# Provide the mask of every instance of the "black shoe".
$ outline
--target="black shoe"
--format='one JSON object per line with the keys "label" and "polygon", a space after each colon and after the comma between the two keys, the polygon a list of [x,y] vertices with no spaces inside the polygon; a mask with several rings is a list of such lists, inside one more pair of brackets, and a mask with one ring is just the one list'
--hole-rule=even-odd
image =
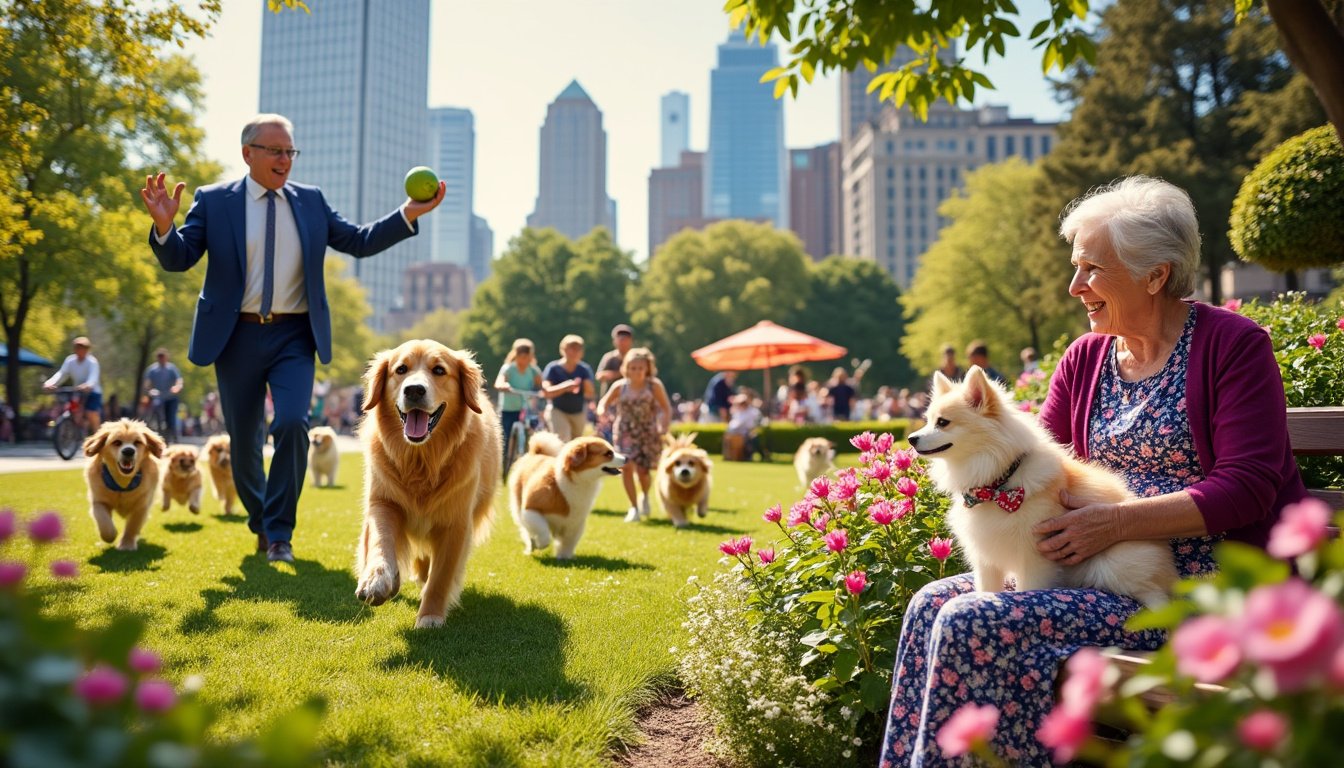
{"label": "black shoe", "polygon": [[294,558],[292,548],[290,542],[282,541],[271,542],[267,551],[267,559],[271,562],[281,562],[294,563]]}
{"label": "black shoe", "polygon": [[264,533],[257,533],[257,552],[264,552],[268,550],[270,543],[268,539]]}

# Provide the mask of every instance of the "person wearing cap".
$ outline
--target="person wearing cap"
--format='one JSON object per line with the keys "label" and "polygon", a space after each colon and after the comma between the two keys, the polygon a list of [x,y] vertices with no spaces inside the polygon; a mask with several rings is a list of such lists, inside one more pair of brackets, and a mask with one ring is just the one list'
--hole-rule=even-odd
{"label": "person wearing cap", "polygon": [[179,403],[179,395],[183,387],[183,378],[179,370],[169,360],[168,350],[161,347],[155,351],[156,361],[147,368],[143,377],[143,387],[151,398],[156,397],[160,399],[165,415],[165,434],[161,436],[168,442],[174,442],[177,436],[177,419]]}
{"label": "person wearing cap", "polygon": [[102,402],[102,390],[100,380],[100,366],[97,358],[90,354],[91,342],[87,336],[78,336],[72,341],[73,353],[65,358],[59,370],[42,384],[45,391],[54,391],[68,375],[73,387],[84,394],[83,410],[85,415],[85,422],[89,431],[95,431],[101,426]]}
{"label": "person wearing cap", "polygon": [[[148,177],[140,195],[153,221],[147,242],[164,270],[186,272],[209,253],[187,355],[195,365],[215,367],[226,428],[231,437],[233,477],[252,532],[270,561],[294,562],[291,541],[307,463],[309,418],[315,371],[314,355],[326,365],[332,358],[331,316],[324,281],[324,262],[330,249],[359,258],[371,256],[419,233],[418,218],[436,208],[446,194],[444,181],[429,201],[409,200],[373,223],[358,227],[333,210],[320,189],[289,180],[296,156],[292,122],[278,114],[262,114],[247,122],[241,133],[241,154],[250,171],[245,178],[200,187],[180,229],[174,224],[185,185],[179,182],[170,192],[163,173]],[[275,450],[267,477],[262,452],[266,437],[265,404],[269,389],[276,414],[269,428]]]}
{"label": "person wearing cap", "polygon": [[[611,385],[622,378],[621,367],[625,357],[633,347],[633,329],[627,324],[622,323],[614,326],[610,332],[614,348],[603,355],[600,359],[595,375],[599,388],[598,399],[603,398]],[[598,434],[609,441],[613,439],[611,419],[599,416],[596,427]]]}

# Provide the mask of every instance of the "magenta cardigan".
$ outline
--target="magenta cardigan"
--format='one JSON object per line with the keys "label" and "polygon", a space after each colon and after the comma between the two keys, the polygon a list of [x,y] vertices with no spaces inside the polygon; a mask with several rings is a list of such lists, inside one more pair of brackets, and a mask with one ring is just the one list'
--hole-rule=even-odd
{"label": "magenta cardigan", "polygon": [[[1186,407],[1191,433],[1204,478],[1185,489],[1195,501],[1210,534],[1224,533],[1228,539],[1264,547],[1283,506],[1308,496],[1291,451],[1286,422],[1286,404],[1282,380],[1268,333],[1253,321],[1228,310],[1193,301],[1196,314],[1186,378]],[[1039,418],[1061,444],[1068,445],[1085,461],[1088,457],[1088,424],[1110,336],[1089,332],[1070,345],[1055,371]]]}

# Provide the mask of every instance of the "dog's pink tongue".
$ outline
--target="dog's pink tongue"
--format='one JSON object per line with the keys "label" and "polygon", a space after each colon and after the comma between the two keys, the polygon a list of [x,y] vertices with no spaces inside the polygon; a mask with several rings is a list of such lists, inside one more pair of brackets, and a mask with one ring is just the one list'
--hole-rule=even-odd
{"label": "dog's pink tongue", "polygon": [[404,427],[404,432],[406,436],[412,439],[420,439],[424,437],[428,430],[429,414],[425,411],[413,409],[407,412]]}

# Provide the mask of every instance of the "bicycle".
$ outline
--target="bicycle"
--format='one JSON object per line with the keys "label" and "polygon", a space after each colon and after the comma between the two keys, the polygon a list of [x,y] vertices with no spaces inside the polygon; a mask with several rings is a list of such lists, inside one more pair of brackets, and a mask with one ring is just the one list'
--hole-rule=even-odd
{"label": "bicycle", "polygon": [[512,394],[523,396],[523,405],[520,410],[518,420],[513,424],[505,441],[503,461],[503,472],[506,477],[514,461],[527,453],[529,441],[531,434],[541,430],[541,419],[540,414],[529,407],[531,403],[540,393],[532,390],[513,390]]}
{"label": "bicycle", "polygon": [[86,435],[86,422],[83,406],[85,393],[74,387],[59,387],[55,392],[60,413],[52,424],[52,437],[54,450],[64,460],[70,460],[78,453]]}
{"label": "bicycle", "polygon": [[169,442],[173,442],[173,436],[168,434],[168,421],[165,401],[158,389],[150,389],[148,393],[150,400],[150,407],[146,415],[145,421],[149,428]]}

